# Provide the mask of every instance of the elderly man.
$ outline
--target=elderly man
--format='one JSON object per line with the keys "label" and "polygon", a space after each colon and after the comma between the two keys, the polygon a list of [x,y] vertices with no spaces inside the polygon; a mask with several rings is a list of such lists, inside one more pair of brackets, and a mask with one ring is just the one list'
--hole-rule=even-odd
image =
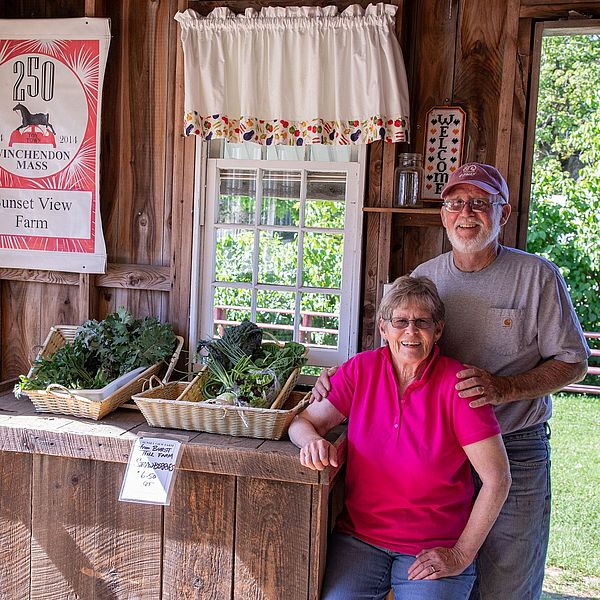
{"label": "elderly man", "polygon": [[[462,166],[451,175],[443,191],[442,220],[453,250],[416,267],[412,275],[427,276],[434,281],[446,308],[446,327],[440,343],[442,352],[463,362],[467,367],[459,373],[456,387],[473,408],[492,403],[501,428],[511,468],[512,484],[508,498],[477,558],[478,582],[471,598],[479,600],[535,600],[541,596],[549,529],[550,501],[549,447],[547,422],[551,415],[551,393],[585,377],[589,351],[562,277],[554,264],[540,257],[500,245],[498,239],[501,227],[507,222],[511,212],[507,185],[501,174],[491,165],[471,163]],[[313,392],[315,400],[325,395],[329,386],[326,374],[322,375]]]}

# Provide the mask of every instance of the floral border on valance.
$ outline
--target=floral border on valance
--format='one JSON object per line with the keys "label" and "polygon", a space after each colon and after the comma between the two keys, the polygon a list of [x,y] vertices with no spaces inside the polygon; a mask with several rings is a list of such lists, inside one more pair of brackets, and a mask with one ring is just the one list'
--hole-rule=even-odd
{"label": "floral border on valance", "polygon": [[378,115],[365,120],[342,121],[325,121],[318,119],[307,121],[267,120],[245,117],[238,119],[231,119],[225,116],[213,115],[204,118],[190,110],[185,116],[185,135],[199,135],[206,140],[222,138],[234,143],[251,142],[263,145],[289,145],[298,146],[314,144],[342,145],[361,144],[368,144],[378,140],[389,142],[407,142],[408,130],[408,118],[388,119]]}

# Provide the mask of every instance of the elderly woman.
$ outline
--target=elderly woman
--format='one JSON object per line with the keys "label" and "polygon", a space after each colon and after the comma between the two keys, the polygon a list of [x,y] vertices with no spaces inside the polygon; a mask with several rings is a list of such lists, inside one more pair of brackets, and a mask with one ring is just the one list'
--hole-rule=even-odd
{"label": "elderly woman", "polygon": [[[509,468],[498,425],[490,405],[473,410],[454,388],[457,372],[463,368],[459,362],[439,354],[436,344],[444,328],[444,308],[433,282],[426,277],[400,277],[381,301],[379,327],[386,346],[358,354],[342,365],[331,379],[331,390],[326,399],[312,404],[294,420],[289,430],[290,439],[299,447],[302,465],[319,470],[337,463],[336,449],[322,437],[333,427],[348,417],[348,445],[344,508],[330,542],[322,600],[383,599],[392,587],[396,599],[467,600],[475,578],[474,558],[497,516],[511,486]],[[484,483],[474,503],[471,464]]]}

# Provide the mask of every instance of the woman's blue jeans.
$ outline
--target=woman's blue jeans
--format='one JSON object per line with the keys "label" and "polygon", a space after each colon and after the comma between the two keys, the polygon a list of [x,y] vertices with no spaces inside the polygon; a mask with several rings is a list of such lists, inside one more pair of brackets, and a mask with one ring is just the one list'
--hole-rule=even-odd
{"label": "woman's blue jeans", "polygon": [[[538,600],[541,595],[549,533],[550,511],[550,448],[545,424],[541,424],[503,436],[511,470],[512,482],[509,494],[499,516],[482,547],[477,560],[477,581],[471,595],[471,600]],[[475,476],[476,490],[480,485],[479,479]]]}
{"label": "woman's blue jeans", "polygon": [[382,600],[393,587],[395,600],[467,600],[475,578],[475,568],[473,563],[461,575],[434,580],[408,581],[407,576],[408,569],[415,559],[412,555],[402,554],[371,545],[351,536],[335,531],[329,541],[326,570],[321,600]]}

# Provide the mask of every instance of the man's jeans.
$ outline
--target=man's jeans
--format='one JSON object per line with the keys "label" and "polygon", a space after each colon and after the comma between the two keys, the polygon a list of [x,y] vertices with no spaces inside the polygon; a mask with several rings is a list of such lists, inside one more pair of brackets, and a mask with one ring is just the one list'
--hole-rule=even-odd
{"label": "man's jeans", "polygon": [[[549,531],[550,511],[550,448],[545,423],[503,436],[510,464],[512,483],[508,497],[497,520],[480,551],[477,561],[477,579],[470,600],[538,600],[541,596]],[[476,490],[481,486],[479,479],[475,476]]]}
{"label": "man's jeans", "polygon": [[475,578],[475,567],[472,563],[461,575],[433,580],[408,581],[407,577],[408,567],[416,560],[414,556],[402,554],[371,545],[351,536],[335,531],[329,540],[326,571],[321,600],[383,600],[392,586],[396,600],[467,600]]}

